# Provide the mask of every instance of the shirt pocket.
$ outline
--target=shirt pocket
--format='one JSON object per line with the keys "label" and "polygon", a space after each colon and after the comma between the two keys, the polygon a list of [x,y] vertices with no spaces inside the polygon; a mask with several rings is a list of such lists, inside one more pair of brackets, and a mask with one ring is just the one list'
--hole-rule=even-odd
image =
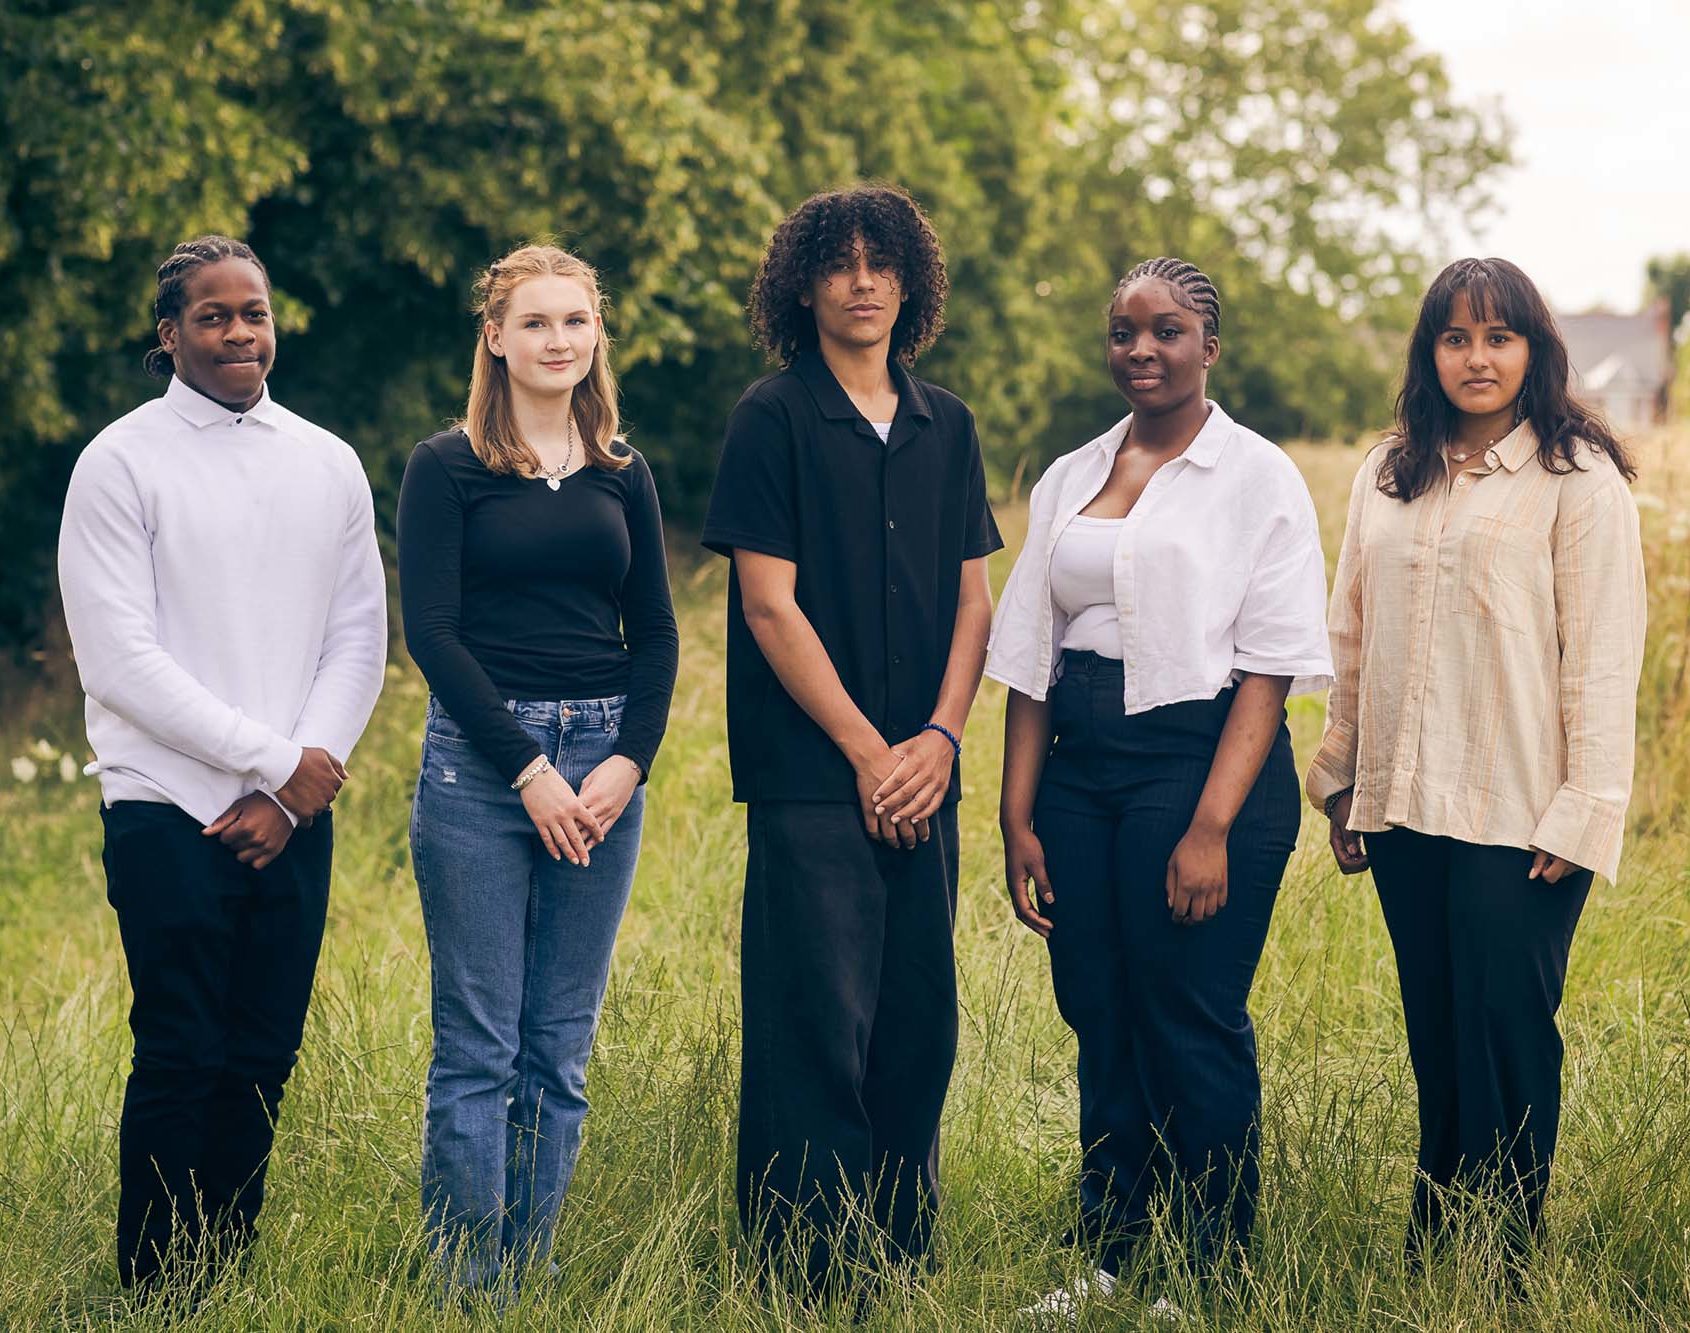
{"label": "shirt pocket", "polygon": [[1538,634],[1546,624],[1553,630],[1553,570],[1547,536],[1537,530],[1499,516],[1473,516],[1464,527],[1453,554],[1445,556],[1456,563],[1455,600],[1451,610],[1517,633]]}

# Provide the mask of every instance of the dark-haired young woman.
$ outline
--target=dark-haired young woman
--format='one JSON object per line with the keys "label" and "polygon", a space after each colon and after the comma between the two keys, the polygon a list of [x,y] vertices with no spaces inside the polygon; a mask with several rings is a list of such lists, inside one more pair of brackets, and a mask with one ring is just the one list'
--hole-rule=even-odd
{"label": "dark-haired young woman", "polygon": [[1247,1001],[1283,870],[1297,837],[1299,800],[1284,709],[1287,693],[1323,688],[1331,674],[1324,618],[1324,567],[1313,504],[1297,469],[1275,445],[1233,421],[1203,393],[1219,351],[1220,302],[1212,282],[1187,262],[1163,257],[1140,264],[1120,282],[1106,318],[1109,371],[1133,413],[1096,439],[1054,462],[1032,492],[1027,541],[1004,590],[985,671],[1010,687],[1000,812],[1009,890],[1018,919],[1047,940],[1059,1010],[1079,1039],[1082,1231],[1098,1270],[1033,1307],[1040,1314],[1071,1315],[1080,1299],[1109,1293],[1158,1206],[1168,1207],[1200,1269],[1246,1242],[1254,1213],[1259,1079]]}
{"label": "dark-haired young woman", "polygon": [[1411,1258],[1445,1232],[1444,1190],[1453,1184],[1503,1200],[1512,1245],[1536,1234],[1558,1129],[1563,1044],[1555,1024],[1573,933],[1595,873],[1615,877],[1632,780],[1635,704],[1646,620],[1638,512],[1626,484],[1635,472],[1610,430],[1570,394],[1567,352],[1547,306],[1524,272],[1504,260],[1453,263],[1430,286],[1412,336],[1394,436],[1368,456],[1354,484],[1329,614],[1336,671],[1323,742],[1307,776],[1308,797],[1330,817],[1332,851],[1345,874],[1371,868],[1396,953],[1422,1136],[1408,1239]]}
{"label": "dark-haired young woman", "polygon": [[107,426],[79,457],[66,500],[58,555],[64,608],[87,701],[85,722],[102,784],[105,871],[132,982],[134,1054],[120,1125],[119,1273],[123,1284],[149,1291],[189,1259],[213,1269],[253,1240],[278,1107],[300,1043],[326,916],[333,834],[328,810],[379,692],[386,655],[385,591],[368,482],[348,445],[275,403],[265,384],[276,351],[267,272],[247,245],[215,235],[180,244],[159,268],[155,308],[159,344],[146,357],[149,373],[172,376],[164,394]]}
{"label": "dark-haired young woman", "polygon": [[479,285],[477,345],[465,421],[417,445],[402,481],[397,532],[406,643],[431,688],[410,839],[430,951],[434,1040],[427,1087],[421,1203],[449,1282],[474,1288],[545,1262],[580,1146],[589,1058],[617,935],[638,860],[647,778],[665,730],[679,654],[656,491],[646,460],[623,442],[598,277],[587,263],[552,246],[526,246],[493,263]]}

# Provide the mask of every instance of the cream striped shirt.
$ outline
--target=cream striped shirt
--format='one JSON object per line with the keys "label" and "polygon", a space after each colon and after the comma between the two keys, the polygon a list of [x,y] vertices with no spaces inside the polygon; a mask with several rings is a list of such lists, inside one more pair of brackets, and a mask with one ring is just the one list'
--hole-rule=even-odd
{"label": "cream striped shirt", "polygon": [[1614,879],[1633,776],[1636,695],[1644,643],[1646,608],[1638,513],[1621,473],[1600,450],[1580,449],[1578,470],[1554,475],[1536,461],[1536,434],[1524,423],[1487,452],[1484,465],[1405,503],[1380,494],[1375,481],[1386,449],[1370,452],[1355,481],[1328,614],[1336,676],[1328,702],[1325,736],[1307,775],[1307,794],[1318,807],[1333,793],[1355,787],[1349,828],[1363,833],[1397,825],[1480,844],[1538,848]]}

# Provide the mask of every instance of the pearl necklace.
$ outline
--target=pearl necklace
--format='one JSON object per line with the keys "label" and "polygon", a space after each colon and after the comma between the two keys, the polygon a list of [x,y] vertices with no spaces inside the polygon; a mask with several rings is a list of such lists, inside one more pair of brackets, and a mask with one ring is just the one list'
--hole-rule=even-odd
{"label": "pearl necklace", "polygon": [[541,468],[537,475],[539,479],[543,479],[550,490],[555,492],[560,489],[561,479],[568,474],[570,464],[572,460],[575,440],[575,430],[572,413],[567,422],[567,438],[565,459],[561,465],[554,469]]}
{"label": "pearl necklace", "polygon": [[1494,446],[1502,436],[1484,443],[1483,445],[1470,449],[1465,452],[1458,452],[1446,444],[1446,451],[1449,459],[1458,464],[1463,463],[1477,454]]}

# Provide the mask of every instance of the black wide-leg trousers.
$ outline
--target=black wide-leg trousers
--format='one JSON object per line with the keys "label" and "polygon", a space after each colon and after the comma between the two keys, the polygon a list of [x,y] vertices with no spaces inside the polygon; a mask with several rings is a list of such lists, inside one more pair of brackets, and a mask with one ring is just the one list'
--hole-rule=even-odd
{"label": "black wide-leg trousers", "polygon": [[1052,698],[1053,747],[1042,774],[1034,819],[1053,893],[1049,949],[1058,1010],[1078,1037],[1081,1144],[1080,1231],[1104,1270],[1119,1273],[1159,1208],[1166,1208],[1200,1269],[1248,1242],[1257,1198],[1260,1085],[1253,1028],[1247,1005],[1281,879],[1298,832],[1301,805],[1288,731],[1283,726],[1228,836],[1228,902],[1216,916],[1193,926],[1173,921],[1166,899],[1167,862],[1188,828],[1209,773],[1235,692],[1125,716],[1120,662],[1070,651]]}
{"label": "black wide-leg trousers", "polygon": [[1592,873],[1583,869],[1552,884],[1527,878],[1534,853],[1394,828],[1363,835],[1396,958],[1412,1067],[1417,1085],[1421,1137],[1410,1227],[1411,1254],[1445,1231],[1444,1188],[1451,1186],[1499,1198],[1514,1225],[1509,1234],[1515,1243],[1537,1235],[1558,1132],[1563,1045],[1556,1023],[1573,936],[1592,883]]}
{"label": "black wide-leg trousers", "polygon": [[297,1058],[326,918],[333,840],[329,814],[294,832],[282,854],[262,871],[242,865],[219,840],[202,835],[200,822],[173,805],[127,801],[104,809],[104,865],[132,986],[133,1067],[125,1091],[120,1128],[117,1242],[120,1278],[125,1286],[150,1284],[172,1265],[202,1253],[202,1242],[215,1242],[219,1256],[240,1249],[253,1238],[282,1090]]}
{"label": "black wide-leg trousers", "polygon": [[750,804],[742,944],[743,1043],[737,1179],[741,1223],[780,1267],[791,1264],[818,1290],[872,1248],[866,1221],[895,1259],[917,1260],[927,1255],[938,1198],[938,1130],[957,1045],[957,998],[952,937],[958,878],[957,811],[952,803],[932,817],[930,840],[906,851],[870,840],[856,804],[762,802]]}

